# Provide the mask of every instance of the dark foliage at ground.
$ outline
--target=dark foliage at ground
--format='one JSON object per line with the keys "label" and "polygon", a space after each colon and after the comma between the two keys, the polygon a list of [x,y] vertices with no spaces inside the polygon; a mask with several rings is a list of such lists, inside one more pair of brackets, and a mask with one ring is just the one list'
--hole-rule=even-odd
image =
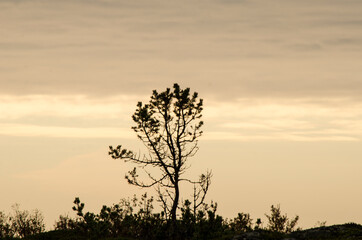
{"label": "dark foliage at ground", "polygon": [[[234,240],[362,240],[362,225],[351,223],[347,224],[328,226],[296,231],[288,234],[269,231],[260,229],[237,234],[231,231],[226,231],[217,237],[214,238],[207,234],[210,238],[207,239]],[[109,240],[128,240],[143,239],[145,238],[115,237],[107,237],[109,238],[87,236],[80,232],[72,230],[56,230],[34,235],[24,238],[27,240],[86,240],[90,239]],[[18,238],[2,238],[5,239],[20,239]],[[206,239],[202,237],[194,239]]]}
{"label": "dark foliage at ground", "polygon": [[213,203],[205,205],[196,212],[190,206],[189,201],[185,201],[180,210],[180,214],[175,227],[163,213],[152,213],[152,198],[148,198],[145,193],[141,199],[124,200],[109,207],[104,205],[98,214],[84,211],[85,204],[81,202],[79,198],[75,198],[73,209],[78,217],[60,216],[54,226],[55,230],[44,232],[44,225],[41,213],[37,212],[22,211],[17,207],[12,215],[1,213],[0,224],[0,239],[12,240],[16,239],[37,240],[131,240],[139,239],[146,240],[260,240],[362,240],[362,225],[351,223],[341,225],[325,226],[305,230],[295,229],[298,220],[298,216],[292,219],[281,213],[280,206],[271,206],[270,215],[266,214],[268,221],[265,228],[260,219],[253,221],[248,213],[240,213],[233,219],[225,219],[216,213],[218,205]]}
{"label": "dark foliage at ground", "polygon": [[343,240],[345,239],[362,240],[362,225],[357,224],[353,223],[348,223],[348,224],[328,226],[329,227],[322,227],[304,230],[302,231],[297,231],[290,234],[291,237],[299,240]]}

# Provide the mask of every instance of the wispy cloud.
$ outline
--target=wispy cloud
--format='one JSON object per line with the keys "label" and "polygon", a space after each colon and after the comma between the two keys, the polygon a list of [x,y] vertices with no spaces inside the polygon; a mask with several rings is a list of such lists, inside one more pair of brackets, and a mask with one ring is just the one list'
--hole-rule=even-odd
{"label": "wispy cloud", "polygon": [[33,137],[50,137],[73,138],[124,138],[128,139],[130,138],[134,138],[134,135],[130,129],[112,128],[82,128],[70,127],[48,126],[31,125],[19,124],[12,124],[0,123],[0,135],[10,136]]}
{"label": "wispy cloud", "polygon": [[323,104],[319,103],[313,103],[312,99],[288,102],[284,100],[265,100],[265,102],[244,99],[232,104],[217,104],[205,110],[205,117],[216,125],[210,126],[211,133],[206,132],[205,135],[207,139],[225,139],[246,141],[265,140],[312,141],[360,141],[362,138],[362,132],[361,125],[359,120],[362,116],[361,108],[360,104],[351,105],[345,104],[341,106],[337,104],[332,104],[337,100],[325,100]]}
{"label": "wispy cloud", "polygon": [[0,106],[1,114],[0,119],[7,120],[28,117],[42,116],[43,117],[58,117],[62,118],[71,117],[79,117],[91,119],[96,118],[94,119],[101,118],[120,119],[126,116],[130,118],[130,114],[135,108],[138,100],[142,99],[142,96],[124,95],[116,97],[97,99],[93,99],[80,95],[68,95],[63,96],[55,95],[36,95],[20,96],[2,95],[0,98]]}
{"label": "wispy cloud", "polygon": [[[234,102],[206,99],[204,114],[204,119],[206,123],[205,140],[223,139],[248,141],[263,140],[320,141],[324,140],[343,141],[357,140],[362,138],[362,128],[358,120],[362,117],[361,105],[350,99],[295,99],[291,101],[287,99],[264,99],[244,98]],[[135,104],[139,101],[148,101],[149,97],[121,95],[117,97],[92,99],[82,96],[61,96],[44,95],[40,96],[6,96],[0,97],[0,109],[3,114],[0,117],[0,134],[8,136],[90,138],[134,138],[135,134],[130,128],[133,124],[131,117],[135,109]]]}
{"label": "wispy cloud", "polygon": [[[318,141],[323,140],[354,140],[362,138],[362,128],[358,120],[362,117],[361,105],[348,98],[336,99],[332,98],[318,99],[311,98],[290,100],[283,98],[279,99],[271,98],[260,99],[246,98],[233,102],[227,101],[218,101],[206,98],[204,114],[204,119],[206,123],[205,139],[216,140],[214,139],[245,140],[298,140]],[[136,135],[130,128],[133,124],[131,117],[138,101],[148,101],[149,97],[139,96],[120,95],[116,97],[91,99],[83,96],[64,96],[43,95],[39,96],[0,96],[0,109],[2,113],[0,117],[0,134],[10,136],[66,137],[75,138],[131,138]]]}

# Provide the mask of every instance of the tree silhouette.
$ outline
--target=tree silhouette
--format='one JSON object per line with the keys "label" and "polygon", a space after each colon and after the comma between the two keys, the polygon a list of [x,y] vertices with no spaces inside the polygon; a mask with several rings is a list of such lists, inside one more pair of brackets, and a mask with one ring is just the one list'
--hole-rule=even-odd
{"label": "tree silhouette", "polygon": [[[168,87],[164,92],[158,93],[155,89],[148,104],[138,102],[136,110],[132,117],[133,121],[137,124],[132,128],[148,150],[148,154],[138,154],[134,152],[123,148],[120,144],[114,149],[111,145],[109,153],[113,159],[121,159],[127,162],[131,162],[138,165],[126,174],[127,183],[143,188],[154,187],[158,194],[158,199],[162,204],[166,218],[171,219],[172,227],[176,226],[177,211],[180,199],[180,182],[185,181],[194,184],[193,203],[194,212],[203,203],[210,184],[211,176],[211,171],[201,175],[198,181],[192,181],[182,176],[189,167],[187,163],[188,158],[194,156],[198,150],[198,139],[202,134],[201,127],[205,124],[201,121],[203,106],[203,100],[198,98],[198,93],[194,92],[191,96],[189,88],[181,89],[178,84],[174,84],[172,92]],[[147,181],[140,180],[137,171],[140,167],[148,177]],[[158,169],[156,174],[153,169]]]}

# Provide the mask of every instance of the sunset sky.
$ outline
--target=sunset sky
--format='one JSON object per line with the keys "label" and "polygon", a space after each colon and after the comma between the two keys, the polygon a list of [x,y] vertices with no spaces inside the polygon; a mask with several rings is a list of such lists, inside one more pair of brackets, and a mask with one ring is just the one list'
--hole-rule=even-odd
{"label": "sunset sky", "polygon": [[[362,0],[185,0],[181,1],[165,0],[0,0],[0,209],[9,212],[13,203],[19,203],[22,209],[39,209],[44,213],[47,227],[51,227],[60,214],[74,215],[71,210],[73,198],[78,197],[86,203],[86,210],[99,211],[102,204],[109,204],[145,192],[127,184],[124,175],[131,166],[111,159],[108,155],[108,146],[121,144],[128,148],[143,151],[142,146],[131,129],[133,125],[131,117],[138,101],[147,102],[154,88],[161,91],[177,82],[182,88],[189,87],[204,99],[204,134],[200,139],[200,150],[192,160],[188,176],[195,178],[207,169],[213,170],[212,184],[207,200],[218,202],[218,214],[232,219],[239,212],[250,213],[253,219],[260,218],[266,223],[264,213],[268,213],[271,205],[281,204],[281,209],[291,217],[300,215],[299,227],[312,227],[318,222],[327,221],[327,225],[350,222],[362,223]],[[188,197],[187,186],[183,187],[184,199]]]}

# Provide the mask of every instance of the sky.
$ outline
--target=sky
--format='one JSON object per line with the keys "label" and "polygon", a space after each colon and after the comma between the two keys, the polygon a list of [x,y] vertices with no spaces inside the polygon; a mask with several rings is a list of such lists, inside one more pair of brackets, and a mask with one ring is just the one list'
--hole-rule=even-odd
{"label": "sky", "polygon": [[[143,151],[142,145],[131,128],[133,124],[131,117],[138,101],[147,102],[154,88],[160,92],[178,82],[182,88],[189,87],[204,99],[204,134],[200,139],[200,150],[190,161],[189,177],[194,178],[208,169],[213,171],[212,185],[206,201],[217,201],[219,215],[230,218],[236,217],[238,212],[250,213],[253,219],[261,218],[266,223],[264,213],[268,213],[272,204],[280,204],[282,211],[291,216],[300,215],[299,226],[303,228],[313,227],[318,222],[327,221],[327,225],[351,222],[362,223],[362,174],[362,122],[362,2],[358,0],[210,0],[184,1],[146,0],[129,1],[121,0],[0,0],[0,139],[0,210],[9,212],[13,203],[19,203],[22,209],[40,209],[43,213],[49,229],[61,213],[74,216],[71,209],[74,198],[78,197],[86,203],[86,210],[98,212],[103,204],[109,205],[144,191],[127,184],[124,175],[132,167],[108,157],[108,146],[121,144],[128,148]],[[189,189],[185,185],[183,198],[187,198]]]}

